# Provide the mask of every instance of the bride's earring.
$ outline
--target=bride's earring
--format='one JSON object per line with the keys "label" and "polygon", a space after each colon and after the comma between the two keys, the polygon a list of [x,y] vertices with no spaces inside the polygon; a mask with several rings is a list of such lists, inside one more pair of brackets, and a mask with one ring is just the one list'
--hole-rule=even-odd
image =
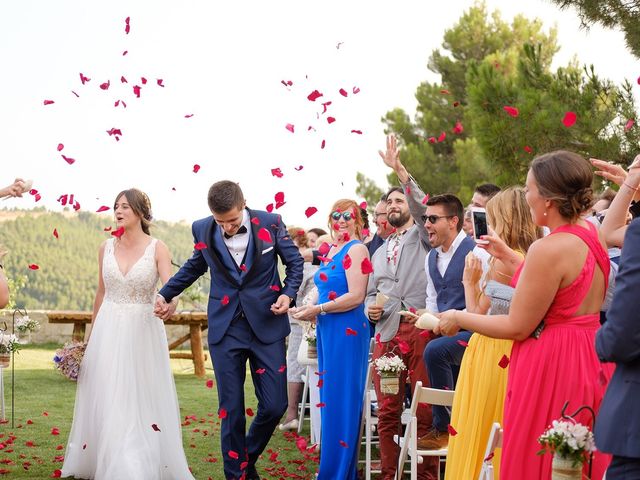
{"label": "bride's earring", "polygon": [[544,216],[546,217],[547,216],[547,212],[544,212],[543,215]]}

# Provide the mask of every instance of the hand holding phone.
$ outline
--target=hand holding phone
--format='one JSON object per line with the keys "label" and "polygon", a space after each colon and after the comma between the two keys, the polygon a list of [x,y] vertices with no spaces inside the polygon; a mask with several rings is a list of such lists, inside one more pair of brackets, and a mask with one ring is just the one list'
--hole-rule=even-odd
{"label": "hand holding phone", "polygon": [[476,243],[481,244],[487,244],[490,243],[486,240],[482,240],[481,237],[489,234],[486,216],[486,210],[483,208],[473,207],[471,211],[472,215],[473,232],[473,236]]}

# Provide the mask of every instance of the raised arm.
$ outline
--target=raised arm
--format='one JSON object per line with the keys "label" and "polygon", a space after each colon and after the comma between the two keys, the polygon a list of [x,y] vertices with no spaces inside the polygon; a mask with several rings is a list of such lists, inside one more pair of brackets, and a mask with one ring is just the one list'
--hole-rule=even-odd
{"label": "raised arm", "polygon": [[431,248],[429,241],[428,234],[424,227],[426,222],[425,216],[426,208],[424,200],[426,195],[401,162],[400,155],[395,135],[389,134],[386,140],[386,148],[385,152],[380,151],[378,152],[384,163],[394,171],[398,177],[406,197],[411,215],[418,227],[419,234],[422,243],[427,249]]}

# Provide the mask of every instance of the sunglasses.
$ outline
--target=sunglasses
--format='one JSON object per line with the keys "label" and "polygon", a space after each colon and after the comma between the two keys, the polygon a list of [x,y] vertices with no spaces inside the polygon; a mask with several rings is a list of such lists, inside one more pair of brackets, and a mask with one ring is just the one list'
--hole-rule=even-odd
{"label": "sunglasses", "polygon": [[434,215],[428,215],[430,216],[425,216],[422,218],[426,221],[427,221],[432,224],[435,224],[441,218],[451,218],[455,216],[456,215],[446,215],[442,216]]}
{"label": "sunglasses", "polygon": [[331,213],[331,217],[335,222],[339,221],[341,217],[347,222],[353,219],[354,217],[352,213],[348,211],[342,212],[335,211]]}

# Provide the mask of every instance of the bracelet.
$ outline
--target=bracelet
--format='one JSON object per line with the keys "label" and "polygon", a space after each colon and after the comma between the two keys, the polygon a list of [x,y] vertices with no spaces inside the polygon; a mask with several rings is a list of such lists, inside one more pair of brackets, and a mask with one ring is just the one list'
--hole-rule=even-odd
{"label": "bracelet", "polygon": [[325,314],[326,313],[323,307],[323,304],[319,304],[320,312],[321,314]]}
{"label": "bracelet", "polygon": [[632,190],[635,192],[638,192],[639,188],[635,187],[637,188],[632,187],[632,186],[625,182],[623,182],[623,185]]}

